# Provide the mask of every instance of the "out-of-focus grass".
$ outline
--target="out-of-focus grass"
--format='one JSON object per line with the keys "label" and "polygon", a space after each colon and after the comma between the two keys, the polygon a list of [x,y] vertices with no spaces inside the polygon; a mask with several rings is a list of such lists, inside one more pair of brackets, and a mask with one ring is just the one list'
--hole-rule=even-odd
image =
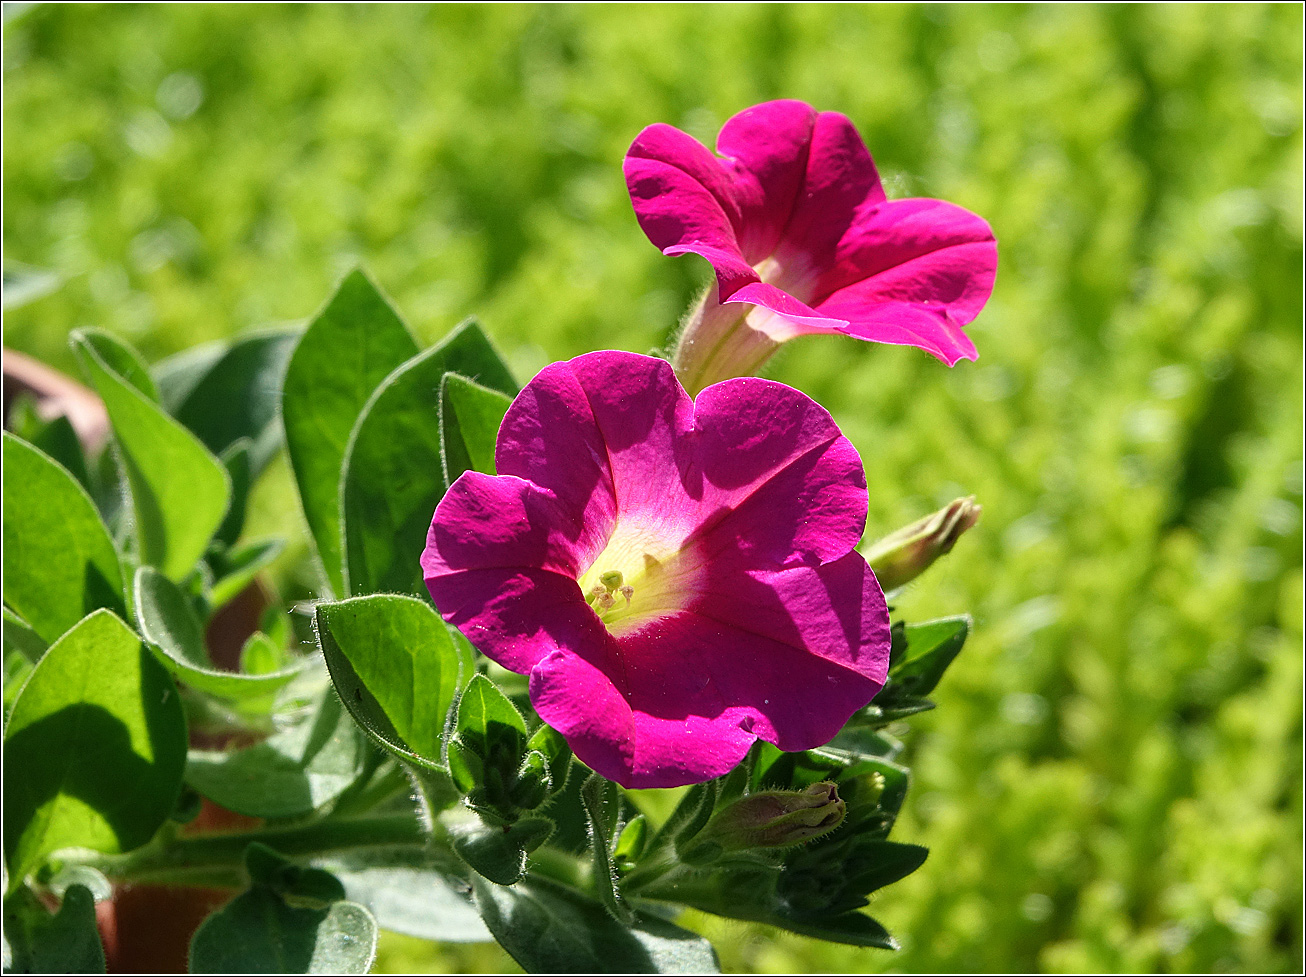
{"label": "out-of-focus grass", "polygon": [[[982,359],[950,371],[918,351],[816,337],[791,344],[772,371],[826,403],[862,453],[871,485],[872,536],[967,491],[986,505],[982,523],[899,603],[908,617],[974,611],[975,638],[909,739],[916,781],[897,837],[933,848],[924,869],[881,894],[873,910],[904,942],[899,955],[831,946],[695,915],[731,970],[1297,970],[1301,969],[1302,373],[1301,8],[1296,6],[1036,7],[687,6],[197,6],[36,7],[5,27],[4,240],[6,257],[59,272],[60,290],[5,317],[5,342],[72,370],[65,334],[89,323],[119,332],[153,358],[252,326],[310,315],[345,268],[363,261],[427,340],[467,314],[479,314],[525,379],[542,364],[600,346],[642,351],[661,343],[706,271],[695,259],[663,259],[642,237],[629,210],[619,165],[626,144],[648,122],[671,121],[708,142],[728,115],[761,99],[792,96],[851,115],[876,157],[891,196],[943,196],[988,217],[1001,243],[997,293],[972,330]],[[381,969],[498,969],[505,959],[495,947],[441,949],[393,939],[380,956]],[[283,470],[263,489],[264,523],[300,532]]]}

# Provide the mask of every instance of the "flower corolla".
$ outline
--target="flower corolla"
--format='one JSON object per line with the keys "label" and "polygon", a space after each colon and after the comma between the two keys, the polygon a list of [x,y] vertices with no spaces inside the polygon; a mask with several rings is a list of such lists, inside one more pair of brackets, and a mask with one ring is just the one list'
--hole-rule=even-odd
{"label": "flower corolla", "polygon": [[689,135],[664,123],[649,126],[636,136],[623,166],[635,214],[647,237],[668,256],[695,252],[712,264],[717,282],[687,323],[675,356],[676,370],[692,392],[717,379],[754,372],[782,341],[807,333],[842,333],[877,342],[918,346],[950,365],[978,355],[963,327],[975,318],[992,293],[997,263],[996,241],[987,222],[955,204],[929,198],[887,200],[873,160],[849,118],[837,112],[818,112],[800,101],[780,100],[751,107],[728,120],[717,138],[717,157]]}
{"label": "flower corolla", "polygon": [[889,619],[882,591],[865,559],[854,550],[864,529],[869,502],[860,457],[823,408],[795,389],[758,377],[724,381],[690,399],[665,360],[604,350],[544,368],[513,401],[498,433],[495,476],[469,471],[453,483],[434,514],[422,560],[426,584],[440,613],[490,659],[529,678],[530,701],[541,718],[564,735],[578,758],[606,777],[629,787],[670,787],[708,780],[732,770],[758,737],[789,751],[824,745],[883,686],[889,661]]}

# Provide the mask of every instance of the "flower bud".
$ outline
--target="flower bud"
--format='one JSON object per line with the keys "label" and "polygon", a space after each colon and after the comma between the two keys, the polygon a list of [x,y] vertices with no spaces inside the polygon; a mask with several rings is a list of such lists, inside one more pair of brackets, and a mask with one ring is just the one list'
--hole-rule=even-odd
{"label": "flower bud", "polygon": [[950,552],[961,535],[978,521],[982,507],[975,503],[975,496],[956,499],[944,508],[894,532],[874,543],[865,556],[882,588],[887,592],[904,585],[917,577],[940,557]]}
{"label": "flower bud", "polygon": [[820,782],[800,791],[763,791],[748,795],[730,804],[714,815],[697,840],[702,843],[713,843],[726,851],[753,848],[775,848],[793,846],[831,831],[841,823],[845,815],[846,807],[833,782]]}

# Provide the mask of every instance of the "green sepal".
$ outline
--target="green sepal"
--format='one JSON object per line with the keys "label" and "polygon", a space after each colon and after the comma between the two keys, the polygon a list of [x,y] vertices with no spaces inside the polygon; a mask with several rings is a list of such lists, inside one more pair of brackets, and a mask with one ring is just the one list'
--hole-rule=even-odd
{"label": "green sepal", "polygon": [[917,698],[926,696],[934,690],[945,671],[961,651],[970,630],[971,618],[967,615],[905,625],[901,630],[903,646],[895,661],[891,663],[888,688],[881,693],[890,692],[888,698],[908,697]]}
{"label": "green sepal", "polygon": [[550,819],[532,815],[503,826],[472,822],[450,829],[453,850],[476,872],[493,882],[506,886],[518,882],[525,873],[528,854],[544,844],[553,833],[555,826]]}
{"label": "green sepal", "polygon": [[621,806],[620,787],[594,772],[583,784],[581,794],[588,820],[593,864],[593,889],[602,904],[615,919],[627,925],[634,921],[630,908],[621,894],[618,876],[613,858]]}

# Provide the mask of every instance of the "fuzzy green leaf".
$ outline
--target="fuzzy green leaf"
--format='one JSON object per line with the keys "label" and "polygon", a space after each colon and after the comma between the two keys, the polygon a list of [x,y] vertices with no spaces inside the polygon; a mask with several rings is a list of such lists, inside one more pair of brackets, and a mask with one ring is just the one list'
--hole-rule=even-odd
{"label": "fuzzy green leaf", "polygon": [[431,764],[442,764],[444,730],[455,696],[475,670],[469,653],[453,641],[444,623],[427,602],[400,595],[374,595],[318,605],[316,615],[319,641],[339,695],[360,725],[403,759],[416,755]]}
{"label": "fuzzy green leaf", "polygon": [[348,593],[394,592],[426,596],[420,562],[434,509],[446,490],[438,398],[445,372],[455,371],[508,394],[518,389],[508,370],[478,325],[469,321],[454,329],[442,342],[406,362],[385,379],[362,410],[345,454],[341,486],[345,584]]}
{"label": "fuzzy green leaf", "polygon": [[331,689],[324,689],[313,709],[298,722],[252,747],[231,751],[192,750],[186,764],[186,781],[199,792],[224,807],[245,815],[274,818],[303,815],[337,798],[367,772],[370,749]]}
{"label": "fuzzy green leaf", "polygon": [[292,351],[299,339],[299,330],[279,330],[239,337],[203,370],[190,369],[183,384],[178,377],[169,387],[167,408],[173,416],[195,434],[212,453],[220,454],[241,439],[248,439],[251,472],[256,478],[281,445],[281,430],[277,420],[277,411],[283,380]]}
{"label": "fuzzy green leaf", "polygon": [[240,700],[270,696],[297,677],[302,669],[298,666],[261,674],[248,674],[219,670],[211,664],[204,643],[202,628],[189,599],[179,587],[152,567],[139,567],[134,580],[135,611],[140,632],[159,654],[159,660],[177,680],[203,692],[229,699]]}
{"label": "fuzzy green leaf", "polygon": [[510,888],[473,880],[474,899],[489,930],[509,954],[528,972],[562,973],[719,973],[719,964],[711,944],[702,937],[655,916],[637,913],[630,928],[616,920],[598,903],[569,888],[531,876]]}
{"label": "fuzzy green leaf", "polygon": [[4,733],[4,845],[11,878],[21,878],[47,854],[66,846],[82,846],[109,853],[128,851],[145,843],[172,811],[180,788],[187,747],[186,728],[179,695],[171,679],[133,632],[111,612],[98,609],[51,646],[21,690]]}
{"label": "fuzzy green leaf", "polygon": [[159,399],[157,388],[144,361],[136,350],[110,333],[94,328],[86,328],[77,331],[77,340],[90,346],[108,367],[146,398],[157,403]]}
{"label": "fuzzy green leaf", "polygon": [[65,891],[58,911],[52,915],[25,885],[4,899],[5,974],[39,974],[104,973],[106,968],[105,954],[96,925],[95,900],[90,890],[85,885],[71,885]]}
{"label": "fuzzy green leaf", "polygon": [[376,958],[377,924],[366,908],[349,901],[334,901],[321,908],[288,904],[278,893],[266,885],[256,885],[207,918],[196,931],[190,947],[190,973],[227,973],[367,974]]}
{"label": "fuzzy green leaf", "polygon": [[52,642],[92,611],[103,607],[125,615],[122,575],[115,547],[90,497],[68,472],[40,451],[7,433],[3,436],[3,564],[4,600],[46,643]]}
{"label": "fuzzy green leaf", "polygon": [[160,568],[170,579],[179,580],[192,570],[224,518],[230,493],[229,478],[223,465],[188,431],[112,369],[81,332],[73,333],[73,347],[90,379],[104,401],[127,474],[130,487],[142,562]]}
{"label": "fuzzy green leaf", "polygon": [[506,393],[483,386],[457,373],[447,373],[441,382],[439,412],[443,444],[442,462],[446,484],[451,484],[463,471],[472,470],[495,475],[495,453],[498,429],[513,399]]}
{"label": "fuzzy green leaf", "polygon": [[367,275],[357,269],[345,277],[323,309],[316,315],[294,350],[285,374],[281,402],[286,443],[306,520],[315,541],[328,584],[335,595],[346,595],[342,573],[340,487],[341,471],[351,432],[359,415],[375,388],[396,368],[415,355],[419,349],[398,314]]}
{"label": "fuzzy green leaf", "polygon": [[438,864],[429,858],[415,860],[411,853],[375,849],[330,856],[315,862],[341,880],[348,899],[366,906],[384,929],[424,939],[445,942],[486,942],[492,938],[472,903],[467,882],[449,866]]}

